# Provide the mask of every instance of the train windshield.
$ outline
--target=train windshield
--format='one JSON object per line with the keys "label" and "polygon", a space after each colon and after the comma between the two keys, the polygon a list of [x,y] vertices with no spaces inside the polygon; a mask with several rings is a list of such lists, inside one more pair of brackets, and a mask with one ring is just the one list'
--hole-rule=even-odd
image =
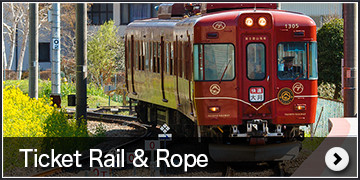
{"label": "train windshield", "polygon": [[303,42],[287,42],[285,43],[280,43],[278,46],[278,75],[279,79],[284,80],[305,79],[307,78],[307,44],[309,43]]}
{"label": "train windshield", "polygon": [[194,47],[194,79],[199,81],[203,80],[210,81],[218,81],[221,79],[224,81],[229,80],[233,80],[235,77],[235,57],[234,46],[231,44],[195,44]]}
{"label": "train windshield", "polygon": [[247,75],[248,79],[253,80],[261,80],[265,79],[266,72],[265,71],[265,45],[262,43],[251,43],[247,45]]}

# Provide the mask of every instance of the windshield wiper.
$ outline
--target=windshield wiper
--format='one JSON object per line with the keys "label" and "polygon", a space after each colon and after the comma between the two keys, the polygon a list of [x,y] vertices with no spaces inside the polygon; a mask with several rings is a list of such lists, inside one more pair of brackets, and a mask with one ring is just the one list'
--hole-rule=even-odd
{"label": "windshield wiper", "polygon": [[228,67],[230,63],[232,60],[233,59],[230,59],[227,64],[225,68],[219,81],[219,85],[220,84]]}
{"label": "windshield wiper", "polygon": [[300,73],[292,82],[297,81],[300,77],[304,75],[304,72]]}

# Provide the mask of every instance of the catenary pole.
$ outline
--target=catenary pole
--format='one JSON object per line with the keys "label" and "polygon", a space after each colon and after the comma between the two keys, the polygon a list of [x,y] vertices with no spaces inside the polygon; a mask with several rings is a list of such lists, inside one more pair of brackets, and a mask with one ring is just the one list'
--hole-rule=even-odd
{"label": "catenary pole", "polygon": [[78,125],[82,124],[82,119],[86,120],[87,116],[87,36],[86,38],[87,32],[87,28],[86,17],[87,19],[86,3],[77,3],[76,6],[76,117]]}
{"label": "catenary pole", "polygon": [[357,96],[357,83],[358,81],[357,72],[358,48],[358,7],[356,3],[343,3],[344,27],[344,66],[343,75],[344,88],[343,86],[344,94],[344,117],[357,117],[357,101],[358,103]]}
{"label": "catenary pole", "polygon": [[32,98],[38,98],[38,4],[36,3],[30,3],[29,6],[29,36],[30,34],[29,41],[29,91],[29,96]]}
{"label": "catenary pole", "polygon": [[60,52],[61,48],[60,43],[60,4],[58,3],[52,3],[51,18],[52,28],[51,26],[52,31],[51,50],[52,54],[51,59],[51,85],[52,83],[51,90],[51,96],[53,99],[53,103],[60,107],[61,103],[61,99],[60,94],[61,94],[60,71]]}

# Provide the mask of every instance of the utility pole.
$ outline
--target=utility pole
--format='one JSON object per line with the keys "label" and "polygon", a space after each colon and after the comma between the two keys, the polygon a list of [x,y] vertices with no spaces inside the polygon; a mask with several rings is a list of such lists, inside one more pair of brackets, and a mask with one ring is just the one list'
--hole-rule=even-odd
{"label": "utility pole", "polygon": [[52,38],[51,45],[52,51],[51,49],[52,54],[51,59],[52,66],[51,67],[51,93],[50,97],[54,98],[53,99],[53,103],[57,105],[57,107],[61,107],[61,89],[60,78],[61,80],[60,73],[60,48],[61,50],[60,43],[60,4],[58,3],[52,3],[51,17],[52,29]]}
{"label": "utility pole", "polygon": [[344,117],[356,117],[358,112],[357,111],[357,102],[358,104],[357,95],[357,86],[358,82],[357,71],[358,63],[357,65],[358,55],[358,10],[357,3],[343,3],[344,27],[344,66],[343,75],[344,88],[343,86],[344,92]]}
{"label": "utility pole", "polygon": [[6,71],[5,69],[7,65],[7,62],[5,50],[4,40],[3,33],[2,35],[2,40],[3,38],[2,45],[2,50],[3,64],[3,81],[7,80],[6,79]]}
{"label": "utility pole", "polygon": [[29,51],[29,81],[29,94],[30,98],[34,98],[38,99],[38,4],[36,3],[30,3],[29,6]]}
{"label": "utility pole", "polygon": [[84,119],[86,124],[87,114],[87,24],[86,17],[87,19],[86,3],[77,3],[76,6],[76,117],[78,126],[83,123],[81,119]]}

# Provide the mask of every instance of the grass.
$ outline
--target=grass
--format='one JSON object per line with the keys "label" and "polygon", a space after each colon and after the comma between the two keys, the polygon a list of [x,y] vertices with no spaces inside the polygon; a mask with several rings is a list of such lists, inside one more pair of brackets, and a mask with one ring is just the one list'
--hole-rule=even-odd
{"label": "grass", "polygon": [[312,138],[308,137],[306,138],[304,138],[306,139],[302,142],[303,148],[308,150],[313,151],[319,146],[326,137],[316,137]]}

